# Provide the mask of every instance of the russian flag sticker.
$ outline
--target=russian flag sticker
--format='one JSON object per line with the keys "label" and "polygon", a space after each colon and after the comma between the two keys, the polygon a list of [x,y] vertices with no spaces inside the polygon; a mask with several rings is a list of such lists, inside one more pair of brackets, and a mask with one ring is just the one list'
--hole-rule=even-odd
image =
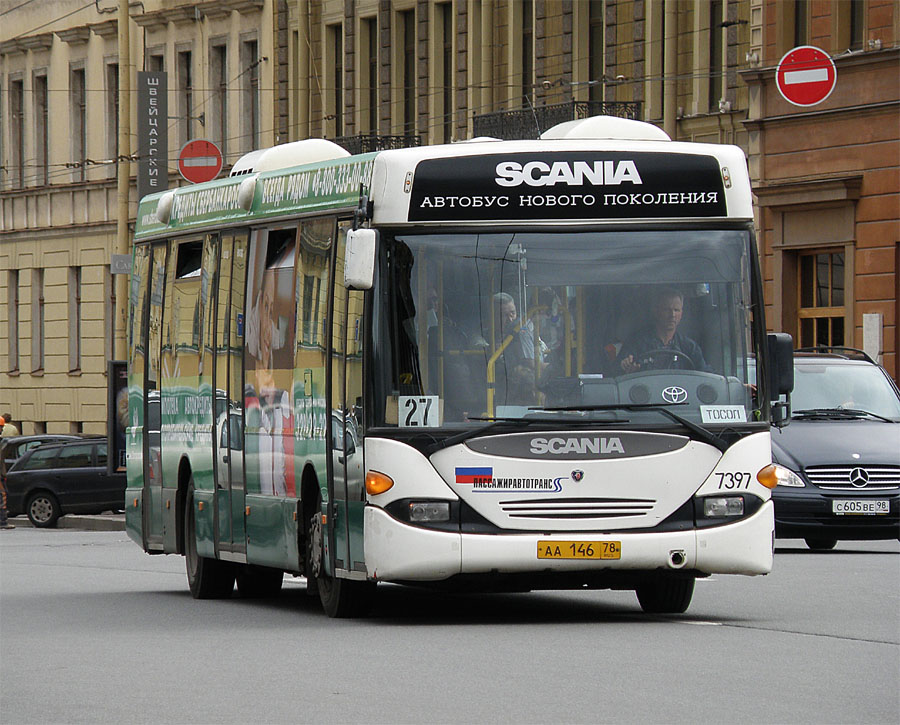
{"label": "russian flag sticker", "polygon": [[493,471],[492,467],[458,467],[455,469],[456,481],[457,484],[481,484],[491,482],[493,478]]}

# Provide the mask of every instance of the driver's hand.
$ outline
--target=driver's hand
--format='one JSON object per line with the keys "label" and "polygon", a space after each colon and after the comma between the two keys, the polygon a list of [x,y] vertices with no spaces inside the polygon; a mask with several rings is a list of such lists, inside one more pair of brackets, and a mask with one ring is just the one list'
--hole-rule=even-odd
{"label": "driver's hand", "polygon": [[638,371],[641,369],[641,364],[634,362],[634,355],[629,355],[621,360],[620,365],[622,369],[625,373],[630,373]]}

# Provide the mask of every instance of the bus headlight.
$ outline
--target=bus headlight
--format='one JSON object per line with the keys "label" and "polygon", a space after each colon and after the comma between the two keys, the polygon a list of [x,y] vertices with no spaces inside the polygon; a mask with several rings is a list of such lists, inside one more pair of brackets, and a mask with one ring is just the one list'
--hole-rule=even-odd
{"label": "bus headlight", "polygon": [[703,499],[703,516],[710,518],[729,517],[742,516],[744,513],[744,501],[742,497],[738,496],[722,496],[720,497],[707,497]]}
{"label": "bus headlight", "polygon": [[450,506],[449,502],[416,502],[414,501],[409,503],[409,521],[414,523],[450,521]]}
{"label": "bus headlight", "polygon": [[773,490],[776,486],[797,487],[804,487],[805,485],[802,479],[795,473],[791,470],[778,464],[773,463],[766,466],[757,473],[757,480],[764,486]]}

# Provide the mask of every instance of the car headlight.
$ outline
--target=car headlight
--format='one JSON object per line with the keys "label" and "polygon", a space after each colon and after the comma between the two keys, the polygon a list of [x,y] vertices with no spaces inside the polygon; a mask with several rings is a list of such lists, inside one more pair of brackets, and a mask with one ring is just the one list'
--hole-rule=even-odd
{"label": "car headlight", "polygon": [[794,487],[805,487],[805,484],[798,474],[791,470],[778,464],[773,463],[766,466],[758,472],[757,478],[760,483],[768,488],[773,489],[777,486]]}

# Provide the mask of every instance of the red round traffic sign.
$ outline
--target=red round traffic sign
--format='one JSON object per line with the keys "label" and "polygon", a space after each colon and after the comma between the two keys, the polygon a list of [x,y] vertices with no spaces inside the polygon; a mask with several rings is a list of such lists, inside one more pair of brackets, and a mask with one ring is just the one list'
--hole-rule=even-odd
{"label": "red round traffic sign", "polygon": [[812,106],[822,102],[830,95],[836,84],[837,73],[833,61],[825,51],[813,46],[798,46],[787,52],[778,64],[776,72],[776,85],[781,95],[789,102],[798,106]]}
{"label": "red round traffic sign", "polygon": [[178,159],[178,168],[183,178],[192,183],[201,183],[214,179],[222,169],[223,161],[220,149],[212,142],[200,139],[196,139],[187,142],[181,149]]}

